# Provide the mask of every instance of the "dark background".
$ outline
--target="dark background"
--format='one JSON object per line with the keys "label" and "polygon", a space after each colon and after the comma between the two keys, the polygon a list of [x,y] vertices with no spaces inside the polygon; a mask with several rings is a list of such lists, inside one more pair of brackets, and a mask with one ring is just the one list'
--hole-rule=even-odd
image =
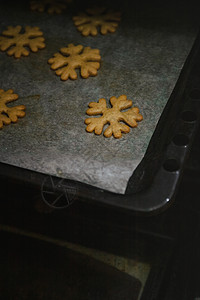
{"label": "dark background", "polygon": [[[0,252],[0,299],[70,299],[74,300],[79,299],[97,300],[116,299],[122,300],[137,299],[141,284],[138,280],[84,255],[75,252],[46,242],[19,234],[16,229],[21,229],[27,232],[31,232],[101,250],[118,255],[141,260],[151,265],[151,271],[144,289],[142,300],[193,299],[200,297],[199,277],[200,261],[200,217],[200,197],[199,193],[200,179],[200,129],[198,128],[184,168],[183,175],[175,198],[168,208],[164,211],[152,216],[137,216],[127,211],[101,205],[78,199],[65,209],[53,209],[46,204],[41,197],[41,187],[34,187],[23,181],[17,181],[8,176],[0,176],[0,237],[1,241]],[[194,2],[173,1],[164,3],[157,1],[141,2],[130,2],[130,7],[139,7],[140,14],[146,17],[143,6],[150,19],[151,12],[156,10],[158,18],[154,20],[155,26],[161,17],[159,13],[165,9],[171,9],[173,15],[178,11],[183,10],[183,20],[187,16],[193,17],[194,23],[199,20],[199,11],[195,9]],[[195,84],[198,89],[200,76],[199,66],[196,67]],[[200,102],[200,90],[196,89],[196,101]],[[120,0],[116,3],[120,6]],[[136,21],[140,19],[136,17]]]}

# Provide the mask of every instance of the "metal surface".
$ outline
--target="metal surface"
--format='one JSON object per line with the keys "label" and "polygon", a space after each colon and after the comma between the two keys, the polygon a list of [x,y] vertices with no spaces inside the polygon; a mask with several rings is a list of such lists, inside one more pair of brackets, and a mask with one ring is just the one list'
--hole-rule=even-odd
{"label": "metal surface", "polygon": [[[197,27],[193,25],[190,19],[186,25],[179,15],[174,16],[173,22],[167,18],[169,12],[165,12],[164,23],[159,26],[148,22],[142,16],[138,23],[133,20],[133,13],[124,4],[122,20],[115,34],[83,38],[73,25],[71,11],[59,16],[53,16],[30,12],[28,6],[20,7],[15,5],[14,9],[9,4],[5,5],[0,11],[1,25],[1,32],[9,25],[23,25],[38,26],[43,31],[46,42],[46,49],[31,54],[18,60],[8,56],[4,53],[0,53],[1,88],[5,90],[12,88],[20,97],[16,104],[26,104],[26,118],[20,119],[17,124],[6,126],[0,132],[0,162],[50,175],[74,180],[117,193],[124,193],[129,179],[144,155],[159,118],[176,82],[185,60],[191,48],[197,32]],[[119,140],[113,138],[107,139],[101,136],[86,133],[84,121],[86,117],[85,111],[89,102],[96,101],[102,97],[108,99],[112,96],[119,96],[125,93],[133,102],[134,106],[138,106],[144,118],[137,129],[133,129]],[[79,44],[99,49],[102,59],[101,66],[96,77],[85,79],[79,78],[75,81],[62,82],[50,68],[47,61],[56,51],[70,43]]]}

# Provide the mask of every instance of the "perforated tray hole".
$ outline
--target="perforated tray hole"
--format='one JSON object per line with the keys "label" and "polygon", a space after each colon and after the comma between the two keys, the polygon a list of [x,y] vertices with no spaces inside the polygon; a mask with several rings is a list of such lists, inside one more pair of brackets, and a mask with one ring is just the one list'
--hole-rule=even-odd
{"label": "perforated tray hole", "polygon": [[181,116],[182,120],[184,120],[186,122],[195,122],[197,118],[196,114],[192,111],[188,111],[190,110],[182,112]]}
{"label": "perforated tray hole", "polygon": [[183,134],[176,134],[173,138],[172,140],[175,145],[180,146],[187,146],[189,143],[189,137]]}
{"label": "perforated tray hole", "polygon": [[175,159],[168,159],[164,162],[163,166],[165,170],[171,172],[175,172],[179,170],[180,168],[180,166],[177,160]]}

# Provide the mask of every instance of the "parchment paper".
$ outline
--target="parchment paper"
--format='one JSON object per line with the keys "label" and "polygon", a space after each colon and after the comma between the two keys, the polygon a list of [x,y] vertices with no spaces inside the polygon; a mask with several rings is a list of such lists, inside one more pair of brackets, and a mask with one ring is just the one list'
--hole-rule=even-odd
{"label": "parchment paper", "polygon": [[[6,90],[11,88],[19,95],[19,99],[12,105],[18,105],[22,104],[26,106],[26,117],[19,120],[17,124],[6,126],[0,131],[0,161],[5,163],[48,174],[75,180],[117,193],[124,193],[129,179],[133,172],[140,162],[144,155],[159,118],[175,85],[186,58],[193,44],[197,31],[197,27],[187,15],[187,9],[185,13],[186,19],[175,12],[173,18],[170,10],[163,12],[163,16],[158,12],[148,12],[138,15],[136,11],[132,11],[125,4],[122,10],[122,20],[116,33],[103,36],[99,34],[97,37],[82,37],[73,24],[72,19],[73,12],[69,10],[62,15],[54,16],[43,13],[30,12],[28,6],[12,8],[8,3],[0,10],[1,26],[1,33],[9,25],[22,25],[39,26],[43,32],[46,40],[46,48],[36,53],[31,53],[29,57],[23,57],[19,59],[8,57],[6,53],[0,52],[0,88]],[[107,139],[102,135],[98,136],[86,132],[84,121],[87,116],[85,113],[89,102],[96,101],[102,97],[108,100],[112,95],[118,97],[124,93],[133,101],[133,106],[138,106],[144,119],[138,126],[118,140],[112,137]],[[97,76],[86,79],[68,80],[64,82],[50,69],[47,60],[62,47],[66,47],[69,43],[80,44],[100,49],[102,60]]]}

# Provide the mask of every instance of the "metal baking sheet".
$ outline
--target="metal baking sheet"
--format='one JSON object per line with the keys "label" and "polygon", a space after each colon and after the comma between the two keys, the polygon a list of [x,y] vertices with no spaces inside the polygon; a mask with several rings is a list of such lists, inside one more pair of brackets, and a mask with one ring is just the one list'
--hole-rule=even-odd
{"label": "metal baking sheet", "polygon": [[[1,33],[8,25],[37,26],[43,31],[47,47],[37,53],[31,53],[29,57],[24,57],[17,59],[8,56],[4,53],[0,52],[0,70],[1,74],[0,87],[5,90],[12,88],[19,96],[16,105],[24,104],[26,108],[26,117],[22,119],[16,124],[5,126],[0,132],[0,162],[47,174],[75,180],[116,193],[124,193],[129,179],[143,157],[160,116],[176,83],[181,70],[195,39],[198,28],[189,17],[186,23],[182,14],[172,17],[170,10],[165,10],[163,17],[156,12],[149,19],[144,17],[145,12],[138,17],[136,22],[133,17],[137,12],[130,10],[125,2],[122,8],[122,20],[116,33],[103,36],[99,34],[97,37],[82,37],[73,24],[72,19],[75,9],[73,7],[61,15],[52,15],[30,12],[28,5],[11,7],[7,2],[0,11],[1,23],[0,27]],[[133,102],[134,106],[138,106],[144,119],[138,126],[120,139],[111,138],[107,139],[102,135],[98,136],[86,132],[84,121],[87,116],[85,112],[89,103],[103,97],[108,101],[111,96],[119,96],[125,93]],[[69,43],[80,44],[100,49],[102,59],[100,68],[97,76],[84,79],[61,81],[49,67],[47,60],[62,47],[66,47]]]}

